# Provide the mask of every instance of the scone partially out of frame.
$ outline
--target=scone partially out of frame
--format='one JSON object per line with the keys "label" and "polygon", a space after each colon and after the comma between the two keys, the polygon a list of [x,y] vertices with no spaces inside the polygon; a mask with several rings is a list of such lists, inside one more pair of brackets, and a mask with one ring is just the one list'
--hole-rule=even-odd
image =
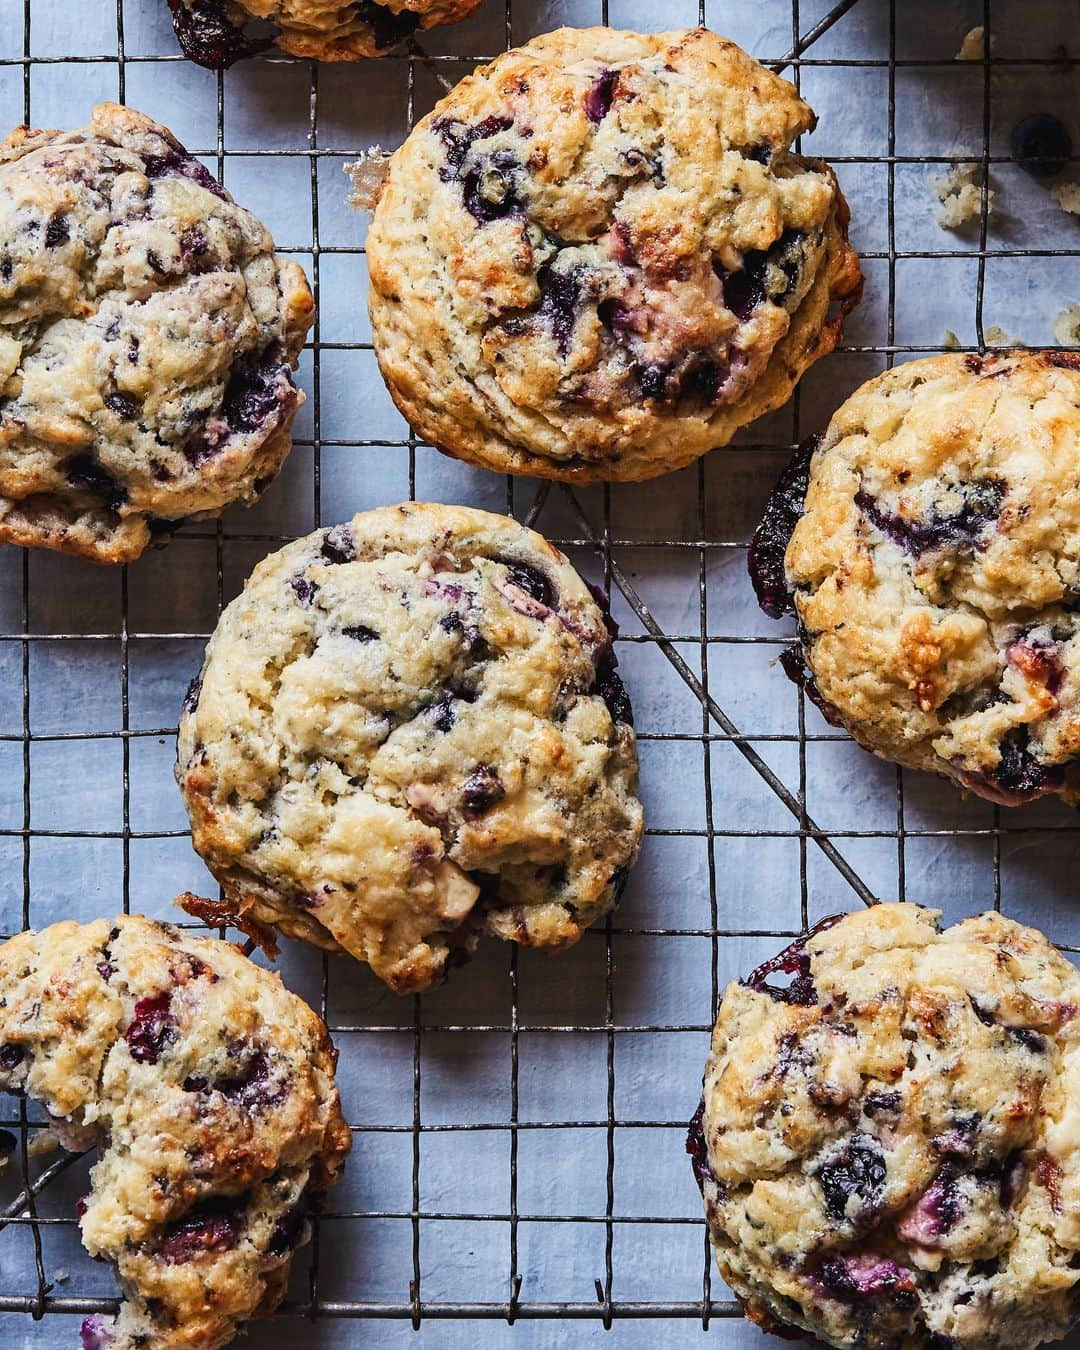
{"label": "scone partially out of frame", "polygon": [[828,165],[790,153],[789,146],[815,119],[795,90],[728,41],[702,29],[647,35],[595,28],[558,30],[507,53],[461,82],[416,128],[392,158],[367,239],[373,336],[380,366],[399,409],[421,435],[451,455],[494,469],[571,481],[643,479],[674,470],[729,440],[740,427],[786,401],[806,368],[836,345],[842,314],[857,299],[862,277],[846,238],[847,207]]}
{"label": "scone partially out of frame", "polygon": [[943,774],[991,801],[1012,805],[1055,792],[1073,804],[1080,796],[1080,353],[1033,351],[980,356],[952,354],[906,363],[866,383],[835,413],[819,445],[809,445],[780,481],[751,551],[751,568],[762,604],[772,614],[793,607],[799,621],[801,652],[786,661],[791,674],[803,679],[829,719],[845,726],[860,743],[886,759]]}
{"label": "scone partially out of frame", "polygon": [[103,563],[128,562],[184,520],[214,517],[230,502],[252,503],[276,475],[291,447],[290,424],[303,398],[292,377],[314,308],[303,270],[275,253],[272,237],[165,129],[134,110],[108,103],[95,107],[89,126],[68,132],[16,129],[0,149],[0,541],[57,549]]}
{"label": "scone partially out of frame", "polygon": [[364,960],[397,992],[427,988],[484,933],[551,950],[570,944],[614,903],[637,852],[642,828],[630,703],[618,676],[606,617],[566,558],[537,534],[511,519],[463,507],[408,503],[360,514],[349,523],[318,531],[266,558],[223,614],[180,718],[177,775],[191,820],[193,844],[227,892],[221,907],[200,905],[197,912],[216,922],[226,915],[251,932],[267,926]]}
{"label": "scone partially out of frame", "polygon": [[272,973],[258,968],[231,944],[136,916],[80,924],[69,921],[18,935],[0,947],[0,1089],[28,1096],[48,1110],[61,1143],[74,1150],[100,1148],[78,1215],[83,1243],[92,1256],[113,1263],[124,1297],[117,1319],[90,1316],[81,1329],[83,1350],[218,1350],[250,1319],[271,1314],[285,1292],[292,1252],[308,1238],[307,1212],[340,1173],[350,1142],[334,1081],[336,1057],[323,1022]]}
{"label": "scone partially out of frame", "polygon": [[[480,0],[229,0],[168,0],[179,45],[189,59],[209,69],[225,69],[236,61],[272,45],[297,56],[326,61],[348,61],[381,56],[417,32],[464,18]],[[259,31],[244,32],[246,26],[258,21]],[[273,37],[263,36],[268,24]]]}
{"label": "scone partially out of frame", "polygon": [[940,931],[937,911],[885,903],[826,923],[723,994],[705,1074],[703,1100],[687,1142],[704,1198],[717,1265],[751,1319],[767,1330],[808,1332],[833,1346],[880,1350],[1026,1350],[1065,1334],[1075,1317],[1080,1266],[1080,973],[1039,933],[991,911]]}

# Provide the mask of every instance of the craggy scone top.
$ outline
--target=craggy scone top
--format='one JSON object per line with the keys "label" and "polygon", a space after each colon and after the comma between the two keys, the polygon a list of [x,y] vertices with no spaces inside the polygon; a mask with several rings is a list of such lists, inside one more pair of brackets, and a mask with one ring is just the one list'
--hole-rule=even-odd
{"label": "craggy scone top", "polygon": [[843,723],[864,746],[889,759],[942,773],[990,800],[1010,805],[1053,792],[1080,802],[1080,365],[1080,355],[1062,352],[1020,352],[985,356],[946,355],[904,364],[866,383],[838,410],[808,463],[796,464],[780,485],[756,541],[752,561],[762,602],[775,614],[793,601],[801,627],[802,653],[827,715]]}
{"label": "craggy scone top", "polygon": [[393,397],[414,428],[442,449],[488,467],[563,479],[642,479],[677,468],[730,438],[741,425],[785,401],[805,368],[836,343],[840,319],[828,316],[832,299],[855,300],[861,279],[855,256],[846,244],[846,206],[828,166],[790,154],[788,147],[815,119],[795,90],[728,41],[702,29],[646,35],[597,28],[558,30],[507,53],[462,81],[415,129],[392,158],[367,240],[374,344]]}
{"label": "craggy scone top", "polygon": [[291,377],[314,307],[304,274],[296,264],[275,255],[271,237],[166,130],[135,111],[108,103],[95,107],[89,126],[69,132],[16,129],[0,150],[0,540],[73,552],[99,562],[126,562],[184,518],[214,516],[233,500],[252,502],[277,473],[290,446],[289,426],[302,397]]}
{"label": "craggy scone top", "polygon": [[[799,1327],[833,1345],[878,1350],[1024,1350],[1064,1334],[1076,1313],[1080,1260],[1080,973],[1041,934],[990,911],[940,932],[936,912],[907,904],[883,904],[827,924],[723,995],[705,1075],[703,1103],[689,1137],[719,1268],[752,1319],[767,1327]],[[795,975],[790,984],[768,982],[780,969]]]}
{"label": "craggy scone top", "polygon": [[177,774],[192,822],[193,843],[226,891],[225,912],[358,957],[398,991],[427,987],[485,931],[533,946],[558,947],[572,942],[614,902],[637,851],[642,825],[630,704],[617,674],[606,617],[563,554],[511,519],[467,508],[408,503],[358,515],[348,524],[318,531],[266,558],[220,620],[180,721]]}
{"label": "craggy scone top", "polygon": [[61,1141],[71,1149],[100,1148],[79,1217],[82,1241],[91,1255],[114,1264],[124,1297],[118,1318],[88,1317],[82,1331],[83,1350],[218,1350],[248,1318],[271,1313],[284,1294],[293,1249],[307,1239],[307,1209],[339,1174],[350,1143],[333,1077],[337,1058],[322,1021],[274,975],[257,967],[233,945],[136,916],[81,925],[70,921],[18,935],[0,947],[0,1088],[28,1096],[48,1110]]}
{"label": "craggy scone top", "polygon": [[233,0],[231,0],[168,0],[179,45],[188,58],[209,69],[223,69],[269,45],[267,39],[243,31],[253,19],[271,27],[273,44],[294,55],[328,61],[341,61],[380,56],[417,31],[463,18],[474,9],[479,0]]}

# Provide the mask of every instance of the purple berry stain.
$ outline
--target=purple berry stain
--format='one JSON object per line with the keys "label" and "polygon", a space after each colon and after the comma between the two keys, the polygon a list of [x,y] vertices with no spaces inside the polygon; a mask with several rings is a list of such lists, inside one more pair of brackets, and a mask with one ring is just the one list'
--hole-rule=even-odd
{"label": "purple berry stain", "polygon": [[156,1248],[156,1255],[169,1264],[183,1264],[200,1256],[231,1250],[238,1242],[242,1216],[236,1199],[208,1202],[196,1207],[183,1218],[166,1226],[161,1239]]}
{"label": "purple berry stain", "polygon": [[999,517],[1007,488],[1003,480],[990,476],[959,485],[957,489],[963,499],[961,506],[953,513],[945,515],[932,514],[922,520],[908,519],[885,507],[862,487],[855,495],[855,504],[866,520],[912,558],[918,558],[926,553],[944,549],[969,550],[979,547],[983,535],[989,525]]}
{"label": "purple berry stain", "polygon": [[601,73],[593,82],[585,96],[585,110],[588,120],[595,125],[601,123],[609,112],[612,105],[614,92],[620,73],[612,68]]}
{"label": "purple berry stain", "polygon": [[[810,959],[806,949],[806,943],[812,936],[832,926],[846,916],[838,914],[824,919],[778,954],[760,965],[741,983],[750,988],[767,994],[775,1001],[801,1006],[810,1006],[816,1003],[817,998],[811,975]],[[767,983],[768,977],[775,973],[791,974],[795,977],[787,987],[772,986]]]}
{"label": "purple berry stain", "polygon": [[356,557],[354,536],[348,525],[339,525],[328,530],[323,540],[320,551],[322,558],[332,564],[344,564],[354,561]]}
{"label": "purple berry stain", "polygon": [[505,797],[506,790],[496,770],[488,765],[480,763],[466,779],[462,786],[462,800],[464,809],[467,815],[475,816],[482,814],[495,805]]}
{"label": "purple berry stain", "polygon": [[167,991],[155,996],[138,1000],[135,1005],[133,1018],[124,1034],[131,1056],[136,1062],[153,1064],[157,1062],[167,1042],[171,1037],[175,1022],[170,1010],[171,994]]}
{"label": "purple berry stain", "polygon": [[824,1262],[816,1274],[815,1281],[827,1294],[844,1302],[852,1303],[872,1299],[885,1298],[900,1308],[913,1308],[917,1302],[917,1288],[914,1273],[891,1259],[873,1252],[862,1252],[851,1255],[839,1255]]}
{"label": "purple berry stain", "polygon": [[107,1350],[112,1342],[112,1335],[110,1330],[103,1319],[97,1315],[86,1317],[80,1327],[80,1350]]}
{"label": "purple berry stain", "polygon": [[226,69],[240,59],[249,56],[266,47],[268,43],[247,38],[241,28],[229,21],[225,0],[168,0],[172,14],[174,31],[181,50],[188,59],[205,68],[216,71]]}

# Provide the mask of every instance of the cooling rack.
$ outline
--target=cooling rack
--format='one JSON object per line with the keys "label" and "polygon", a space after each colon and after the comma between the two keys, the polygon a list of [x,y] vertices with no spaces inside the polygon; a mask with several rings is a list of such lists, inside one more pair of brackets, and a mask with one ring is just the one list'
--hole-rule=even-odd
{"label": "cooling rack", "polygon": [[[381,61],[338,68],[266,55],[215,78],[177,56],[163,0],[127,0],[76,9],[62,0],[0,0],[0,121],[78,125],[96,98],[120,98],[172,126],[309,271],[319,310],[301,370],[308,395],[288,468],[255,509],[181,531],[168,548],[127,569],[100,570],[52,555],[0,550],[0,929],[135,910],[167,917],[172,894],[213,885],[190,849],[171,773],[176,708],[218,614],[257,560],[295,534],[408,495],[514,512],[556,541],[608,595],[622,631],[616,648],[636,706],[648,831],[641,863],[611,920],[555,961],[491,943],[440,992],[398,1001],[359,966],[290,945],[281,961],[286,980],[324,1013],[341,1051],[340,1082],[355,1141],[351,1168],[295,1264],[287,1302],[274,1322],[252,1333],[258,1346],[394,1344],[579,1345],[613,1332],[619,1344],[691,1345],[712,1330],[728,1346],[761,1344],[710,1267],[696,1188],[682,1150],[720,989],[820,916],[883,898],[939,904],[950,919],[992,905],[1043,927],[1069,951],[1079,950],[1075,815],[1052,801],[1008,812],[870,759],[827,725],[773,664],[791,632],[757,613],[745,572],[745,548],[770,486],[791,451],[863,379],[892,363],[952,344],[979,351],[1002,329],[1032,345],[1053,345],[1053,316],[1080,293],[1078,225],[1009,159],[1008,130],[1017,117],[1046,108],[1077,117],[1076,0],[707,0],[621,0],[483,1],[477,15]],[[571,490],[489,475],[442,458],[408,434],[379,381],[364,316],[363,219],[346,208],[343,164],[374,143],[394,146],[446,87],[499,50],[564,22],[657,29],[705,22],[796,82],[822,119],[802,145],[838,166],[869,286],[839,351],[809,373],[794,401],[694,467],[652,485]],[[112,1275],[81,1252],[73,1216],[88,1160],[38,1152],[35,1108],[6,1100],[0,1120],[14,1155],[0,1184],[0,1344],[36,1347],[73,1344],[81,1316],[115,1307]],[[966,157],[984,180],[979,217],[959,233],[940,228],[928,179]],[[955,59],[967,32],[979,25],[974,59]]]}

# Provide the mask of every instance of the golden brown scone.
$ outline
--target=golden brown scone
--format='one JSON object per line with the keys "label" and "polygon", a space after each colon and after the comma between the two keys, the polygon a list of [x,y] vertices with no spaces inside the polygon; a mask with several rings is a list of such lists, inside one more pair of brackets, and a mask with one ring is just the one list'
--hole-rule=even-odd
{"label": "golden brown scone", "polygon": [[1080,973],[1041,934],[990,911],[940,932],[937,912],[906,904],[885,904],[827,922],[723,994],[705,1074],[703,1099],[686,1143],[704,1198],[717,1265],[751,1319],[767,1330],[803,1329],[832,1346],[879,1350],[1026,1350],[1065,1333],[1075,1316],[1080,1263]]}
{"label": "golden brown scone", "polygon": [[352,522],[299,539],[263,561],[221,618],[180,720],[177,775],[192,823],[193,844],[228,893],[223,912],[363,959],[397,992],[427,988],[474,946],[480,932],[550,949],[570,945],[615,903],[643,831],[630,704],[618,675],[605,616],[565,557],[538,535],[508,518],[462,507],[408,503],[356,515]]}
{"label": "golden brown scone", "polygon": [[751,567],[764,608],[777,614],[793,602],[802,630],[802,655],[827,716],[847,727],[858,741],[884,758],[945,775],[993,802],[1015,804],[1050,793],[1080,802],[1080,355],[1064,352],[1017,352],[985,356],[945,355],[904,364],[866,383],[836,412],[813,458],[797,461],[782,479],[751,551]]}
{"label": "golden brown scone", "polygon": [[125,1298],[116,1320],[93,1316],[82,1325],[83,1350],[218,1350],[251,1318],[271,1314],[284,1293],[293,1250],[308,1239],[307,1210],[339,1175],[350,1141],[333,1078],[337,1057],[323,1022],[273,974],[255,966],[233,945],[134,915],[82,925],[70,921],[20,934],[0,947],[0,1088],[28,1096],[48,1110],[62,1144],[76,1150],[99,1146],[89,1194],[80,1205],[80,1235],[90,1255],[113,1263]]}
{"label": "golden brown scone", "polygon": [[272,238],[167,131],[141,114],[108,102],[94,109],[90,125],[71,132],[15,130],[0,151],[0,541],[57,549],[103,563],[128,562],[183,520],[217,516],[229,502],[253,502],[275,476],[290,448],[290,425],[302,398],[292,375],[314,309],[303,270],[275,253]]}
{"label": "golden brown scone", "polygon": [[382,55],[418,31],[459,20],[469,14],[480,0],[231,0],[229,0],[168,0],[179,45],[189,59],[209,69],[219,70],[270,45],[265,38],[247,35],[243,28],[253,20],[273,26],[273,44],[294,55],[325,61],[349,61]]}
{"label": "golden brown scone", "polygon": [[501,56],[460,83],[416,128],[392,158],[367,239],[373,336],[379,362],[396,404],[420,434],[445,452],[490,468],[572,481],[644,479],[678,468],[731,438],[742,425],[785,402],[807,366],[834,347],[842,324],[832,302],[853,305],[862,282],[857,261],[846,240],[847,208],[830,168],[789,153],[790,143],[815,120],[790,84],[768,72],[732,43],[703,29],[648,35],[594,28],[558,30]]}

